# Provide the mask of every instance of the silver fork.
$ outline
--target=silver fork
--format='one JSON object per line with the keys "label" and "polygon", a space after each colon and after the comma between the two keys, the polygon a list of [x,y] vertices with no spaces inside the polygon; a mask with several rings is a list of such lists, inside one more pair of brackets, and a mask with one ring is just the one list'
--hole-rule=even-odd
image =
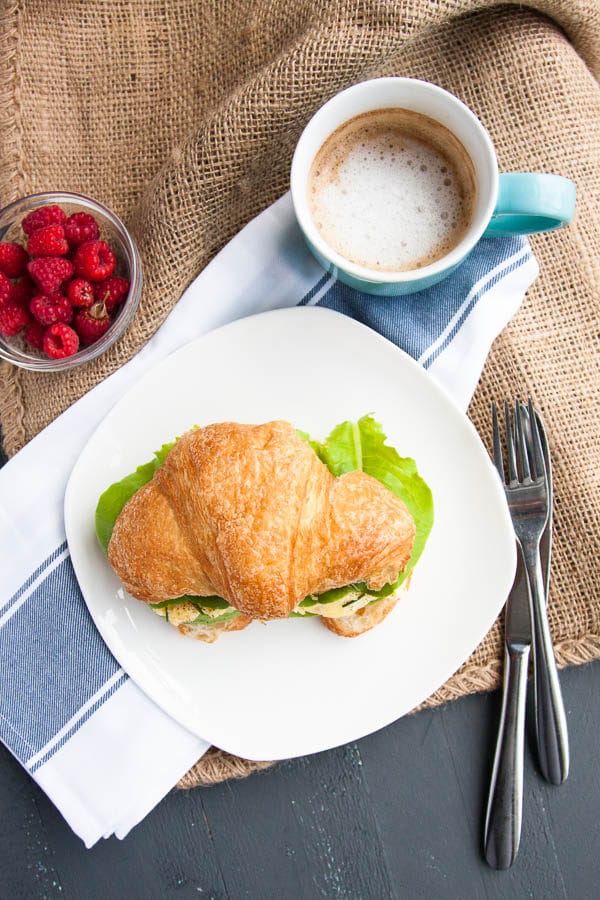
{"label": "silver fork", "polygon": [[[534,695],[537,749],[540,769],[547,781],[559,785],[567,778],[569,767],[569,748],[565,713],[546,610],[545,594],[539,550],[540,540],[549,516],[548,486],[537,419],[531,399],[529,399],[526,413],[517,399],[515,404],[512,422],[508,403],[504,402],[505,429],[507,450],[508,482],[504,476],[505,493],[516,537],[521,549],[529,594],[533,644]],[[497,472],[504,473],[500,432],[495,402],[492,406],[494,456]]]}

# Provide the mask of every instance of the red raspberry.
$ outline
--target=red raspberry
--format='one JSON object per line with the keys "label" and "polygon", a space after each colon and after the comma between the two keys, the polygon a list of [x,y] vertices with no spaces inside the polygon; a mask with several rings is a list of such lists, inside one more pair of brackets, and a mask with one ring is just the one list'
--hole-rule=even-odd
{"label": "red raspberry", "polygon": [[50,256],[63,256],[68,253],[69,249],[68,243],[65,237],[65,232],[62,225],[55,224],[46,226],[35,231],[28,239],[27,249],[31,257]]}
{"label": "red raspberry", "polygon": [[73,306],[87,308],[91,307],[95,300],[95,294],[94,287],[90,281],[80,277],[76,277],[69,282],[67,286],[67,297]]}
{"label": "red raspberry", "polygon": [[14,242],[2,242],[0,245],[0,272],[11,278],[17,278],[25,274],[28,260],[28,254],[24,247]]}
{"label": "red raspberry", "polygon": [[46,226],[54,224],[64,225],[66,221],[67,217],[63,210],[58,205],[48,205],[34,210],[25,217],[22,222],[22,228],[25,234],[29,236],[39,229]]}
{"label": "red raspberry", "polygon": [[57,293],[62,283],[73,275],[74,268],[72,263],[67,259],[56,257],[40,257],[29,262],[27,267],[30,275],[41,292],[48,295]]}
{"label": "red raspberry", "polygon": [[31,317],[28,312],[15,304],[7,303],[0,308],[0,333],[6,337],[14,336],[24,329],[31,321]]}
{"label": "red raspberry", "polygon": [[116,259],[114,254],[107,243],[101,240],[93,240],[81,244],[76,250],[74,258],[75,269],[77,274],[92,281],[100,281],[112,275],[116,266]]}
{"label": "red raspberry", "polygon": [[75,315],[74,326],[82,341],[86,345],[92,344],[106,332],[111,324],[111,319],[107,312],[105,304],[101,303],[96,303],[89,309],[81,310]]}
{"label": "red raspberry", "polygon": [[56,323],[51,325],[46,329],[43,340],[43,349],[50,358],[57,359],[61,359],[74,355],[79,348],[79,338],[75,331],[70,327],[63,323]]}
{"label": "red raspberry", "polygon": [[0,307],[4,306],[9,301],[12,290],[12,286],[10,280],[4,273],[0,272]]}
{"label": "red raspberry", "polygon": [[104,302],[108,311],[111,312],[123,301],[129,292],[130,284],[129,280],[118,276],[113,276],[96,284],[94,288],[95,295],[97,302]]}
{"label": "red raspberry", "polygon": [[24,333],[24,338],[27,343],[36,348],[42,350],[43,348],[43,340],[46,328],[38,321],[33,321]]}
{"label": "red raspberry", "polygon": [[98,239],[100,233],[98,224],[92,215],[84,212],[77,212],[68,217],[64,227],[65,235],[71,248],[75,248],[85,242]]}
{"label": "red raspberry", "polygon": [[73,310],[67,298],[59,294],[48,296],[42,294],[38,294],[31,299],[30,310],[36,320],[44,325],[48,325],[58,322],[70,322],[73,316]]}
{"label": "red raspberry", "polygon": [[12,285],[10,296],[10,301],[28,310],[30,301],[34,293],[34,284],[28,276],[24,276],[24,277],[14,282]]}

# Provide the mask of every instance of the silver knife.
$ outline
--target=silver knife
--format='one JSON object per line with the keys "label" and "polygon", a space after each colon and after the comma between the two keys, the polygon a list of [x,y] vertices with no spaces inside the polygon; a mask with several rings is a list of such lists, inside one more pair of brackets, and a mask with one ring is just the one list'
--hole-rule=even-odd
{"label": "silver knife", "polygon": [[[522,815],[524,738],[524,727],[528,661],[531,650],[532,636],[527,585],[520,547],[517,541],[517,569],[506,607],[505,620],[505,660],[502,708],[486,815],[484,846],[486,859],[493,868],[508,868],[516,857],[520,839]],[[540,542],[540,554],[545,594],[548,603],[552,543],[553,505],[552,465],[546,433],[540,415],[535,412],[541,440],[548,485],[549,513],[547,524]],[[527,421],[527,409],[523,407]]]}
{"label": "silver knife", "polygon": [[495,869],[505,869],[511,866],[516,857],[520,840],[522,815],[525,715],[528,668],[532,639],[532,634],[528,591],[520,547],[517,543],[517,569],[505,612],[505,657],[502,707],[486,814],[484,838],[484,851],[487,862]]}

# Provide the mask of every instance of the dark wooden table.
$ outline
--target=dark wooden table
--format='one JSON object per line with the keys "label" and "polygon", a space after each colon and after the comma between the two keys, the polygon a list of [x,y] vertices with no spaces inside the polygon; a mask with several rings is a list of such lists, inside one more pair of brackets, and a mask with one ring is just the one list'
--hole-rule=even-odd
{"label": "dark wooden table", "polygon": [[600,661],[561,673],[572,746],[571,774],[563,787],[548,786],[537,774],[529,746],[525,771],[526,787],[521,848],[515,865],[505,873],[489,870],[481,854],[483,818],[500,701],[499,693],[468,697],[438,709],[422,711],[360,741],[329,752],[284,763],[247,779],[189,792],[174,791],[123,841],[108,839],[87,852],[46,797],[7,752],[0,747],[0,900],[30,898],[161,900],[172,898],[255,898],[259,900],[311,900],[315,898],[452,898],[542,898],[584,900],[600,897],[600,767],[599,763]]}

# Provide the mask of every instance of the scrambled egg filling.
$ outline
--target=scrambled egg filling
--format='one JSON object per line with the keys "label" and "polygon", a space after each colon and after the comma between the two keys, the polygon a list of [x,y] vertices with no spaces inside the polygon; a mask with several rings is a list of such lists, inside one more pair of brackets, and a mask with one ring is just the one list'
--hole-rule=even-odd
{"label": "scrambled egg filling", "polygon": [[212,619],[217,618],[229,613],[236,612],[233,607],[229,606],[225,608],[215,609],[202,607],[201,611],[192,603],[188,601],[181,601],[183,602],[170,604],[165,607],[151,607],[154,612],[166,619],[175,626],[182,624],[193,624],[198,617],[200,613]]}
{"label": "scrambled egg filling", "polygon": [[[320,603],[317,596],[316,602],[305,606],[299,603],[292,612],[297,616],[304,616],[309,615],[330,618],[337,618],[349,615],[363,608],[376,599],[372,595],[350,590],[337,600]],[[187,600],[158,607],[151,607],[155,613],[166,619],[175,626],[183,624],[194,624],[200,614],[211,619],[217,619],[238,611],[234,607],[216,608],[203,607],[199,597],[198,606]],[[207,621],[206,625],[212,624]]]}
{"label": "scrambled egg filling", "polygon": [[308,606],[304,607],[300,604],[297,605],[293,612],[299,615],[306,615],[308,614],[321,616],[327,618],[337,618],[348,615],[359,610],[367,605],[376,598],[370,595],[357,592],[349,592],[337,600],[324,603],[317,602]]}

